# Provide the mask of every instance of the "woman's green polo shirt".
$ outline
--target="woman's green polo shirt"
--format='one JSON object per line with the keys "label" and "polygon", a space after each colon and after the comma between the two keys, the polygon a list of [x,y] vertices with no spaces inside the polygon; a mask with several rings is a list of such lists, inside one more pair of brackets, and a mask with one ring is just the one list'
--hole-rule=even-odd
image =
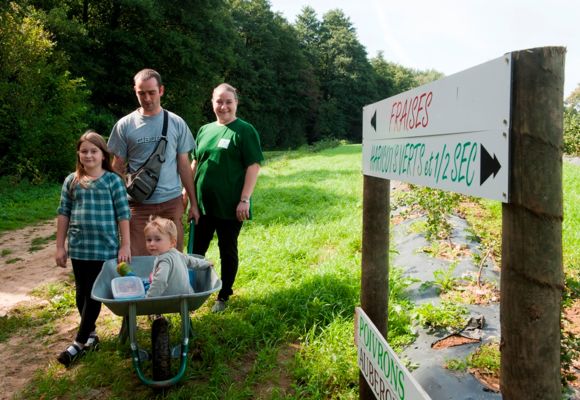
{"label": "woman's green polo shirt", "polygon": [[195,181],[198,204],[201,213],[224,219],[236,219],[236,208],[239,202],[244,183],[247,167],[255,163],[262,163],[263,157],[258,132],[251,124],[238,118],[229,124],[221,125],[215,122],[202,126],[196,136],[197,147],[194,151],[194,157],[197,162]]}

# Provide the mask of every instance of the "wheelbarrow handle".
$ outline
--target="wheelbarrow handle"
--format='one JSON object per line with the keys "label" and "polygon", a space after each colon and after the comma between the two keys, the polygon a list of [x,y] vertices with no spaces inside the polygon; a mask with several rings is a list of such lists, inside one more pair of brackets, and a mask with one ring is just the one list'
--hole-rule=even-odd
{"label": "wheelbarrow handle", "polygon": [[189,236],[187,249],[187,253],[189,254],[193,254],[193,246],[194,238],[195,224],[194,220],[191,220],[189,226]]}

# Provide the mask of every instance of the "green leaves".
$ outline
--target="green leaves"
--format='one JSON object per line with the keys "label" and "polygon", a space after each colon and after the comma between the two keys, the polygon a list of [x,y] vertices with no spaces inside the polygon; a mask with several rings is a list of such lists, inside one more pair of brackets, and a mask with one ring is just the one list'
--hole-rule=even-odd
{"label": "green leaves", "polygon": [[0,174],[20,175],[36,181],[44,179],[59,180],[74,168],[74,144],[87,127],[107,136],[116,120],[138,106],[132,87],[134,74],[147,66],[161,72],[165,87],[163,106],[183,117],[194,132],[203,124],[215,119],[209,102],[212,89],[226,80],[240,90],[238,116],[251,122],[259,131],[264,149],[286,149],[309,145],[325,139],[361,142],[362,107],[397,92],[416,86],[420,80],[437,78],[437,73],[431,70],[422,76],[419,72],[388,64],[385,60],[368,61],[365,47],[358,41],[356,28],[340,9],[331,10],[319,18],[311,7],[305,7],[293,25],[273,10],[268,0],[184,0],[176,3],[170,0],[105,0],[101,1],[73,0],[29,0],[2,4],[0,14],[0,163]]}
{"label": "green leaves", "polygon": [[60,179],[66,172],[74,168],[75,156],[74,149],[76,137],[80,136],[84,127],[85,99],[86,93],[82,80],[72,78],[66,69],[66,57],[55,49],[55,44],[43,22],[46,16],[42,12],[30,7],[21,7],[15,3],[11,3],[0,12],[0,127],[0,175],[17,175],[38,183],[44,179]]}

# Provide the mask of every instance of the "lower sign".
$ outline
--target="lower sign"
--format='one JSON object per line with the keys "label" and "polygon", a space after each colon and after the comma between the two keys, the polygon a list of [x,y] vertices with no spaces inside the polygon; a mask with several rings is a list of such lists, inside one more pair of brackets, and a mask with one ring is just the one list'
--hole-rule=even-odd
{"label": "lower sign", "polygon": [[455,192],[508,202],[508,174],[509,166],[505,165],[509,157],[507,138],[500,132],[470,132],[461,134],[404,138],[385,140],[368,140],[363,145],[363,173],[370,176],[401,181]]}
{"label": "lower sign", "polygon": [[428,395],[415,380],[362,309],[357,307],[356,313],[355,339],[358,349],[358,366],[377,399],[382,400],[417,400],[421,399],[430,400]]}

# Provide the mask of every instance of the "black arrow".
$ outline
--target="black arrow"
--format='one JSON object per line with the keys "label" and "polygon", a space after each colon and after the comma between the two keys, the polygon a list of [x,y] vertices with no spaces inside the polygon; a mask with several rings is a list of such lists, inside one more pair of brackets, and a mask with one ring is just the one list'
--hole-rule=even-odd
{"label": "black arrow", "polygon": [[375,110],[370,122],[371,122],[371,124],[375,131],[376,131],[376,110]]}
{"label": "black arrow", "polygon": [[488,178],[492,173],[495,179],[496,174],[501,168],[501,166],[495,154],[494,154],[493,158],[481,143],[481,166],[480,183],[480,187]]}

